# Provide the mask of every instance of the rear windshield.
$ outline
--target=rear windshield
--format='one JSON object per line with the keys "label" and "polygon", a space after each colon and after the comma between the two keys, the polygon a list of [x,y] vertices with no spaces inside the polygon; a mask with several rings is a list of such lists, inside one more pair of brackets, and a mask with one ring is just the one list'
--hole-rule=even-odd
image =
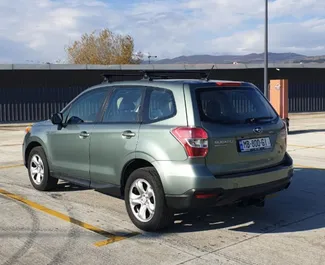
{"label": "rear windshield", "polygon": [[212,88],[200,88],[196,90],[196,96],[198,101],[198,105],[202,121],[205,121],[221,123],[243,123],[268,122],[277,118],[278,116],[271,106],[261,94],[254,87],[214,87]]}

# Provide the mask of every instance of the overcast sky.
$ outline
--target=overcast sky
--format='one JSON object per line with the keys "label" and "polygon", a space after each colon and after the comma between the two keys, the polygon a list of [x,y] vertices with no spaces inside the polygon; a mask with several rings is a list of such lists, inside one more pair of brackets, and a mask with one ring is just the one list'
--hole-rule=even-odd
{"label": "overcast sky", "polygon": [[[194,54],[233,54],[262,53],[264,46],[264,0],[166,0],[162,1],[154,0],[0,0],[0,63],[54,62],[59,59],[65,59],[64,47],[80,37],[83,33],[101,29],[106,27],[116,32],[133,36],[137,50],[157,56],[161,59]],[[270,0],[269,7],[270,24],[269,29],[269,52],[293,52],[308,55],[325,55],[325,0]]]}

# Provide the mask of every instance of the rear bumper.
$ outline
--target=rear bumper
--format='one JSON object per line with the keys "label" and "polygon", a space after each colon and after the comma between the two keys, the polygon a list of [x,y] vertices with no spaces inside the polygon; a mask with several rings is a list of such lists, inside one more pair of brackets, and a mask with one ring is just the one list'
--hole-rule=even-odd
{"label": "rear bumper", "polygon": [[184,194],[180,195],[166,195],[166,201],[169,208],[181,210],[200,208],[204,208],[220,206],[232,204],[242,201],[246,199],[251,199],[253,198],[258,199],[263,198],[268,195],[275,193],[288,188],[291,182],[291,176],[283,179],[276,181],[270,183],[243,188],[227,190],[222,189],[218,188],[214,189],[196,190],[191,190]]}
{"label": "rear bumper", "polygon": [[[288,155],[286,160],[282,165],[267,169],[262,172],[251,172],[248,174],[239,176],[243,180],[251,178],[252,176],[262,178],[266,175],[272,175],[276,176],[276,180],[255,184],[251,181],[251,185],[246,185],[245,187],[231,188],[228,189],[224,187],[204,188],[193,188],[180,195],[166,195],[166,200],[168,207],[178,210],[213,207],[234,204],[243,201],[246,199],[262,199],[266,196],[288,188],[291,182],[293,175],[293,162],[290,156]],[[234,178],[228,176],[223,178],[222,182],[227,181],[232,182]],[[281,177],[278,177],[280,173]]]}

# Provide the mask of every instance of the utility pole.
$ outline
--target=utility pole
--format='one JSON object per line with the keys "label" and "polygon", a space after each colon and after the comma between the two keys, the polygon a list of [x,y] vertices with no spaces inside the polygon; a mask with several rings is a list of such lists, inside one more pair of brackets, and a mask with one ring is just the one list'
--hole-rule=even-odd
{"label": "utility pole", "polygon": [[264,94],[268,99],[268,0],[265,0],[265,36],[264,59]]}

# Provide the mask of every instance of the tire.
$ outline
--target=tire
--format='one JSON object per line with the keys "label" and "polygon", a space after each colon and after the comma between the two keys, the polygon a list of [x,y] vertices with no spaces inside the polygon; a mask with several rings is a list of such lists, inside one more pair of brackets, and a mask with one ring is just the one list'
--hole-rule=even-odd
{"label": "tire", "polygon": [[[167,227],[173,220],[173,213],[167,206],[165,200],[165,196],[159,175],[153,167],[147,167],[138,169],[131,173],[131,174],[127,180],[125,187],[125,204],[129,217],[135,226],[144,231],[152,232],[160,230]],[[142,194],[147,194],[142,196],[137,187],[142,187],[140,186],[136,186],[136,183],[142,183],[143,190]],[[145,209],[141,215],[139,214],[142,207]],[[137,201],[133,200],[133,205],[131,202],[133,196]],[[148,193],[148,187],[152,187],[151,188]],[[145,216],[147,218],[141,218]]]}
{"label": "tire", "polygon": [[[36,147],[31,150],[31,151],[28,158],[28,163],[27,165],[29,176],[30,181],[33,186],[36,190],[42,191],[46,191],[51,190],[57,186],[58,181],[59,180],[50,176],[49,168],[46,156],[44,151],[42,147]],[[36,170],[36,173],[32,173],[33,170]]]}

